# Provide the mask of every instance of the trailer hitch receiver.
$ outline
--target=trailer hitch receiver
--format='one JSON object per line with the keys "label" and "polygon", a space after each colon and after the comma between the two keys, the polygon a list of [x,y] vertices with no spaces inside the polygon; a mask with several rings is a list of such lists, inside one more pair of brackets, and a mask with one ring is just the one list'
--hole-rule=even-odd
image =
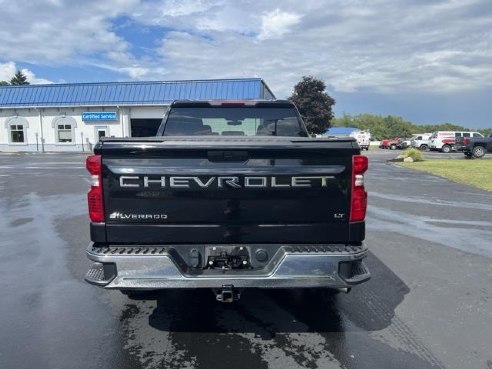
{"label": "trailer hitch receiver", "polygon": [[240,299],[240,292],[237,288],[236,290],[233,285],[223,285],[221,289],[214,289],[214,292],[216,296],[217,301],[224,303],[231,303]]}

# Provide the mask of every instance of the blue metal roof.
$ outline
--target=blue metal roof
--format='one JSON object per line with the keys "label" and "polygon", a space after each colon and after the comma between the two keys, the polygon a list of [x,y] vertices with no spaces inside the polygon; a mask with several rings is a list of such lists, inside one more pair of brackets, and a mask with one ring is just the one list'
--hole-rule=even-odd
{"label": "blue metal roof", "polygon": [[17,107],[47,107],[70,106],[159,105],[166,104],[178,99],[203,100],[218,100],[267,99],[274,99],[275,97],[263,80],[259,78],[242,79],[193,80],[183,81],[118,82],[36,85],[0,86],[0,108]]}
{"label": "blue metal roof", "polygon": [[350,127],[331,127],[331,128],[327,130],[324,134],[325,135],[348,135],[354,131],[359,129],[358,128]]}

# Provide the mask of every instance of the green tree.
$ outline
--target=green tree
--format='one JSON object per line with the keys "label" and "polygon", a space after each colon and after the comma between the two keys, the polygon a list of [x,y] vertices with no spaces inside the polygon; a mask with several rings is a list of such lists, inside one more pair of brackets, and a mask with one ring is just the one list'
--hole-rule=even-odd
{"label": "green tree", "polygon": [[18,69],[14,76],[10,81],[10,84],[13,85],[27,85],[31,84],[27,81],[27,76],[25,76],[23,72],[19,70]]}
{"label": "green tree", "polygon": [[389,116],[385,118],[379,115],[367,114],[361,114],[353,116],[345,114],[339,118],[335,118],[333,121],[333,125],[338,126],[353,127],[358,128],[362,130],[370,131],[373,138],[379,140],[386,137],[390,136],[392,132],[390,132],[390,125],[394,122],[392,121],[397,121],[402,118]]}
{"label": "green tree", "polygon": [[[333,123],[334,126],[354,127],[363,130],[369,130],[373,139],[380,140],[385,138],[402,137],[408,137],[414,133],[431,133],[437,131],[472,131],[475,129],[471,129],[452,123],[430,124],[423,125],[411,123],[398,116],[388,116],[384,117],[380,115],[366,114],[353,115],[344,114],[342,117],[334,118]],[[477,131],[483,133],[488,133],[487,129]]]}
{"label": "green tree", "polygon": [[478,129],[477,131],[479,132],[486,137],[492,132],[492,128],[485,128],[487,129],[483,128],[485,129]]}
{"label": "green tree", "polygon": [[389,137],[410,137],[412,133],[412,124],[406,121],[402,117],[388,116],[384,118],[384,120],[389,132]]}
{"label": "green tree", "polygon": [[335,101],[329,94],[325,92],[326,86],[323,81],[312,76],[304,76],[301,81],[295,85],[293,94],[289,98],[297,107],[310,133],[319,134],[324,133],[331,125],[331,121],[334,117],[332,107],[335,103]]}
{"label": "green tree", "polygon": [[6,81],[0,81],[0,86],[5,86],[10,84]]}

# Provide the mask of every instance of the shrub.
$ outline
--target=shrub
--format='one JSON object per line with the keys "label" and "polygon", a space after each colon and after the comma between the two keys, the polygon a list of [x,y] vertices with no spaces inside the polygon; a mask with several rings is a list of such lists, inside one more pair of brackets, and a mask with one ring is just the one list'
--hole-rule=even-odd
{"label": "shrub", "polygon": [[415,161],[423,161],[423,155],[421,151],[419,149],[415,148],[409,148],[402,153],[402,156],[405,158],[410,157]]}

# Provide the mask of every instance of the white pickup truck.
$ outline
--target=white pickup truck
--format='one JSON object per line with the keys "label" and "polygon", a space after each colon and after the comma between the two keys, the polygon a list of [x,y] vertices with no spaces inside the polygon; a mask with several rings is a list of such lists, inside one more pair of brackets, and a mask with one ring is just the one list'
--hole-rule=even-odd
{"label": "white pickup truck", "polygon": [[414,135],[409,146],[420,149],[422,151],[428,151],[429,149],[429,141],[432,135],[431,133],[426,133],[422,134]]}

